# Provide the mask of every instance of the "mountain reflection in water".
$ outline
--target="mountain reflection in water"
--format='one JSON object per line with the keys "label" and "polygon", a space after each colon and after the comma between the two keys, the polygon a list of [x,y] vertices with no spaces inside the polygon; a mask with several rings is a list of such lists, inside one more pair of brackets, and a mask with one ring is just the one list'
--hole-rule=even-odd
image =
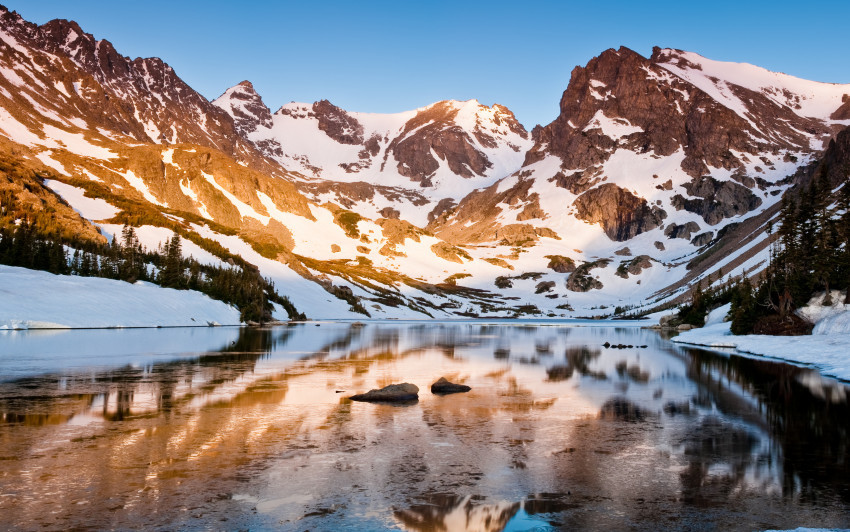
{"label": "mountain reflection in water", "polygon": [[[0,528],[122,528],[499,530],[704,528],[743,529],[850,526],[847,387],[805,369],[778,363],[681,348],[650,331],[628,326],[575,327],[549,323],[388,323],[357,326],[345,323],[305,323],[266,329],[63,331],[46,336],[24,332],[0,336]],[[420,387],[419,401],[406,407],[350,402],[347,396],[405,380]],[[471,393],[431,396],[428,386],[441,376],[472,386]]]}

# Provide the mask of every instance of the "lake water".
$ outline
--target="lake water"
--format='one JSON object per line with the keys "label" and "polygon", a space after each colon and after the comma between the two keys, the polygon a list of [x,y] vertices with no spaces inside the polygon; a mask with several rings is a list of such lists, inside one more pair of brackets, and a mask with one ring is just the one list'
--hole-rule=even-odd
{"label": "lake water", "polygon": [[[0,332],[0,529],[409,530],[757,530],[800,527],[850,527],[850,412],[847,386],[796,366],[680,347],[654,332],[628,324],[506,321],[501,323],[455,322],[304,323],[265,329],[216,328]],[[400,381],[420,386],[419,402],[402,406],[350,402],[349,395]],[[432,396],[428,386],[442,376],[472,386],[470,393]],[[604,342],[630,347],[605,348]]]}

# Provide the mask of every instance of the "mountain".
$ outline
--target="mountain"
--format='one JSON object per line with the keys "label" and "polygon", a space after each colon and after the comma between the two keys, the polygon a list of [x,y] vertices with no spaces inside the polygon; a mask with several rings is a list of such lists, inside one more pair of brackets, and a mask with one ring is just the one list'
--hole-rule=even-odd
{"label": "mountain", "polygon": [[[607,260],[628,268],[627,261],[617,258],[627,246],[630,252],[664,265],[670,278],[680,279],[690,273],[684,267],[699,249],[715,243],[737,224],[774,209],[800,167],[814,162],[836,131],[850,124],[841,113],[849,98],[850,86],[809,82],[749,65],[715,62],[685,51],[655,49],[650,59],[625,48],[605,51],[583,67],[576,67],[561,100],[560,114],[552,123],[534,130],[535,145],[529,150],[523,168],[485,190],[474,192],[426,227],[446,241],[484,244],[522,242],[544,248],[541,259],[566,248],[573,262]],[[744,243],[717,266],[728,273],[738,255],[755,251]],[[635,299],[653,298],[657,290],[633,290]],[[569,239],[569,245],[551,241],[547,234]],[[762,251],[767,242],[759,237]]]}
{"label": "mountain", "polygon": [[383,209],[399,211],[403,218],[422,226],[433,216],[434,204],[446,199],[458,200],[475,189],[489,185],[520,167],[532,143],[529,135],[510,110],[498,104],[488,107],[473,100],[465,102],[443,101],[412,111],[388,115],[348,112],[325,100],[309,104],[295,102],[284,105],[272,114],[250,82],[244,81],[228,90],[213,102],[234,118],[241,135],[282,166],[304,175],[303,189],[317,195],[337,190],[336,200],[366,216],[379,218]]}
{"label": "mountain", "polygon": [[386,115],[347,111],[323,99],[312,104],[289,103],[272,112],[248,80],[239,83],[211,102],[190,87],[161,59],[124,58],[107,40],[97,40],[72,22],[57,19],[39,27],[0,7],[0,155],[8,164],[0,184],[0,198],[17,205],[0,213],[1,223],[15,223],[23,210],[21,169],[43,205],[58,205],[55,224],[96,238],[118,234],[123,224],[134,224],[155,248],[166,229],[177,230],[204,260],[221,261],[236,253],[254,265],[310,317],[386,316],[391,317],[611,314],[615,309],[645,309],[673,301],[701,277],[757,272],[766,259],[767,229],[783,194],[804,176],[838,132],[850,124],[850,86],[809,82],[749,65],[711,61],[691,52],[656,48],[649,59],[625,48],[608,50],[573,72],[554,121],[528,132],[505,106],[448,100],[405,112]]}

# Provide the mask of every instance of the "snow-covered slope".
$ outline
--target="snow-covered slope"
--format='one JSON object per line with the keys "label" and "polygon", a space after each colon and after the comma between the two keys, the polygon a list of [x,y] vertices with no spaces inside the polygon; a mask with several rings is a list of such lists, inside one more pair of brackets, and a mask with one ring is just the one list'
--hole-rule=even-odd
{"label": "snow-covered slope", "polygon": [[128,327],[235,325],[240,323],[238,309],[194,291],[168,289],[140,281],[134,284],[108,279],[54,275],[50,273],[0,265],[0,329]]}
{"label": "snow-covered slope", "polygon": [[[240,133],[284,167],[298,171],[306,177],[327,181],[359,184],[372,195],[367,202],[347,197],[355,205],[348,207],[374,218],[385,208],[399,210],[402,218],[421,226],[427,223],[429,213],[441,199],[457,200],[477,188],[487,186],[518,169],[532,143],[529,135],[508,109],[497,104],[488,108],[476,101],[443,101],[411,111],[394,114],[348,112],[324,100],[309,104],[293,102],[282,106],[272,115],[250,83],[245,81],[229,89],[213,102],[231,115],[238,124]],[[330,187],[307,187],[330,200],[339,202],[338,192]],[[396,189],[410,189],[406,195]],[[364,183],[379,188],[363,187]]]}
{"label": "snow-covered slope", "polygon": [[[597,304],[627,306],[655,298],[672,297],[688,287],[670,288],[683,278],[757,271],[766,264],[768,237],[765,231],[782,196],[800,177],[798,169],[817,158],[843,122],[835,113],[850,97],[850,86],[809,82],[749,65],[715,62],[687,52],[656,49],[649,59],[624,48],[607,51],[575,70],[561,100],[561,114],[554,122],[535,131],[535,145],[528,153],[524,167],[485,190],[477,190],[432,220],[427,229],[448,242],[478,245],[495,256],[508,257],[520,245],[519,258],[507,260],[518,271],[544,271],[545,259],[559,254],[572,260],[575,265],[596,263],[592,274],[603,286],[591,289]],[[694,276],[690,264],[706,246],[733,232],[738,226],[737,249],[726,248],[712,270]],[[643,257],[652,266],[617,280],[616,270],[631,266],[632,257]],[[571,306],[585,298],[582,294],[570,294]],[[544,280],[561,280],[566,276],[549,274]]]}
{"label": "snow-covered slope", "polygon": [[177,225],[188,238],[186,247],[202,260],[215,263],[237,253],[256,265],[310,317],[390,316],[609,315],[616,309],[647,308],[680,297],[697,279],[751,273],[763,267],[770,239],[765,232],[783,194],[802,176],[801,167],[820,158],[824,146],[850,118],[850,87],[810,82],[747,65],[715,62],[686,51],[656,49],[649,59],[627,49],[608,50],[573,72],[556,120],[529,133],[504,106],[446,100],[391,116],[351,112],[325,101],[286,104],[273,113],[249,82],[241,82],[211,103],[189,87],[162,60],[124,58],[107,41],[94,39],[71,21],[54,21],[39,27],[2,8],[0,18],[0,157],[26,162],[35,181],[47,176],[50,189],[106,234],[114,234],[125,222],[146,227],[141,233],[159,240]]}
{"label": "snow-covered slope", "polygon": [[792,108],[797,115],[827,121],[836,121],[850,126],[850,121],[838,119],[834,114],[847,101],[848,85],[818,82],[801,79],[783,73],[773,72],[752,64],[714,61],[692,52],[668,49],[657,51],[653,58],[657,64],[709,94],[717,101],[741,114],[752,112],[753,101],[749,100],[740,92],[742,88],[764,96],[780,106]]}

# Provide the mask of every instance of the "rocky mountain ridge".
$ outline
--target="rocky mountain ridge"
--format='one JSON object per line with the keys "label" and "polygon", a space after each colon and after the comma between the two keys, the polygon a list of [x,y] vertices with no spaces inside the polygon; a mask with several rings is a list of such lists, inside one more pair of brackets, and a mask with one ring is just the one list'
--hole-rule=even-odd
{"label": "rocky mountain ridge", "polygon": [[[378,316],[569,315],[610,314],[615,309],[646,308],[679,298],[689,284],[712,273],[716,278],[758,271],[767,256],[766,223],[803,166],[814,162],[839,129],[846,127],[850,86],[813,83],[748,65],[715,62],[686,51],[655,49],[649,59],[625,48],[608,50],[573,72],[556,120],[529,133],[504,106],[444,100],[403,114],[383,115],[346,111],[323,99],[312,104],[289,103],[272,112],[248,80],[234,86],[211,103],[188,86],[160,59],[129,59],[67,20],[34,25],[2,7],[0,11],[0,131],[4,156],[25,161],[41,175],[66,183],[59,194],[104,234],[115,234],[123,223],[133,223],[152,236],[156,227],[178,227],[186,237],[239,254],[256,265],[312,317],[346,317],[362,311]],[[698,256],[723,248],[723,252],[695,268]],[[723,245],[734,235],[738,246]]]}
{"label": "rocky mountain ridge", "polygon": [[[402,211],[408,219],[424,225],[431,210],[426,205],[448,199],[456,201],[473,190],[487,185],[519,168],[531,143],[530,136],[509,109],[497,104],[487,107],[473,100],[467,102],[443,101],[411,111],[389,115],[345,111],[324,99],[310,104],[291,102],[272,113],[249,82],[243,82],[227,90],[213,102],[233,117],[245,139],[255,144],[267,157],[303,175],[305,183],[336,182],[357,185],[358,193],[338,195],[336,202],[358,204],[360,213],[374,218],[385,206]],[[402,196],[384,188],[390,184],[408,191]],[[364,194],[376,199],[371,206],[359,199]]]}

